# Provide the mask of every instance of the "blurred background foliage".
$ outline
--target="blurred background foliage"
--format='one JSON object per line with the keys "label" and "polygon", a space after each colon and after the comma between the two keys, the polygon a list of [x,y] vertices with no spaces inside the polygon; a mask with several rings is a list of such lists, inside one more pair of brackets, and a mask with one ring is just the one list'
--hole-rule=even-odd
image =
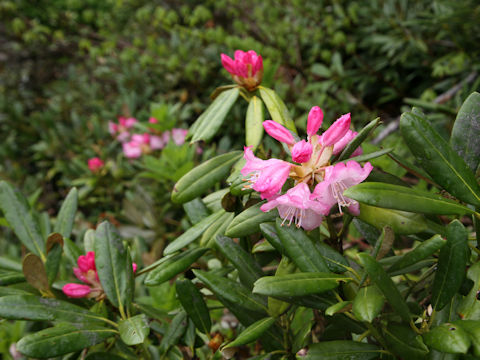
{"label": "blurred background foliage", "polygon": [[[296,0],[282,1],[224,0],[190,1],[103,0],[11,1],[0,1],[0,159],[0,178],[13,182],[26,193],[39,196],[42,209],[51,212],[72,185],[81,186],[81,210],[93,219],[107,211],[116,213],[122,208],[129,219],[136,216],[127,212],[129,198],[146,206],[152,201],[138,201],[146,193],[158,200],[168,198],[169,187],[175,179],[165,179],[164,186],[154,185],[148,193],[142,190],[151,181],[145,173],[154,162],[152,158],[147,165],[125,160],[118,145],[108,133],[107,122],[121,116],[134,116],[144,122],[150,117],[152,103],[166,107],[164,121],[186,129],[210,102],[209,95],[217,86],[231,82],[220,64],[220,52],[232,55],[235,49],[253,49],[262,55],[266,62],[265,85],[273,87],[281,95],[300,128],[305,126],[306,114],[313,105],[320,105],[326,112],[325,121],[327,125],[340,114],[351,112],[356,129],[378,115],[386,124],[398,117],[404,105],[423,105],[436,125],[448,132],[457,109],[467,95],[480,88],[480,79],[477,75],[480,65],[480,3],[475,0],[424,0],[342,1]],[[205,159],[217,150],[242,147],[244,109],[236,107],[227,131],[217,137],[217,148],[202,155]],[[85,162],[95,155],[109,161],[101,178],[90,173]],[[462,87],[452,95],[436,98],[458,84]],[[402,141],[394,134],[386,140],[394,144]],[[183,156],[182,152],[170,151],[168,157]],[[191,155],[188,159],[172,159],[171,163],[194,160]]]}

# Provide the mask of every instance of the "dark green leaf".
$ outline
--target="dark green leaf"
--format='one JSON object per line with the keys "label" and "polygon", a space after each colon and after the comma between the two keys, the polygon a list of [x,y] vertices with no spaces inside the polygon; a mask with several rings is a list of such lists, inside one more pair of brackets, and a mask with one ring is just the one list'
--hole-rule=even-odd
{"label": "dark green leaf", "polygon": [[166,255],[172,254],[186,246],[197,239],[208,228],[224,214],[224,210],[220,210],[204,218],[196,224],[188,229],[188,230],[173,241],[165,248],[164,253]]}
{"label": "dark green leaf", "polygon": [[358,291],[353,302],[352,310],[357,319],[361,321],[372,322],[373,320],[381,311],[385,302],[384,297],[377,287],[373,285],[371,285],[362,288]]}
{"label": "dark green leaf", "polygon": [[58,271],[62,257],[63,249],[63,237],[58,233],[53,233],[47,238],[47,242],[46,246],[47,250],[47,259],[45,265],[47,274],[48,282],[51,285],[55,281]]}
{"label": "dark green leaf", "polygon": [[460,327],[451,323],[445,323],[436,327],[435,327],[428,332],[422,335],[426,344],[436,350],[449,353],[460,353],[465,354],[468,350],[471,344],[470,336]]}
{"label": "dark green leaf", "polygon": [[379,359],[380,355],[380,350],[376,345],[348,340],[336,340],[334,341],[325,341],[310,345],[306,356],[299,356],[298,359],[307,360],[316,360],[320,359],[325,360],[370,360]]}
{"label": "dark green leaf", "polygon": [[250,235],[259,231],[260,227],[259,227],[261,223],[273,221],[279,216],[276,210],[275,211],[263,212],[260,208],[265,202],[260,202],[248,208],[236,216],[230,224],[226,231],[226,235],[230,237],[242,237]]}
{"label": "dark green leaf", "polygon": [[176,344],[182,336],[186,330],[188,325],[188,320],[187,315],[184,311],[180,311],[172,320],[172,321],[168,327],[166,332],[160,344],[160,348],[163,353],[167,352],[169,348]]}
{"label": "dark green leaf", "polygon": [[480,292],[480,262],[477,262],[468,269],[467,278],[475,282],[470,291],[461,301],[456,310],[463,320],[480,320],[480,300],[477,299],[477,296]]}
{"label": "dark green leaf", "polygon": [[301,296],[321,293],[336,288],[339,284],[340,281],[348,281],[352,278],[336,274],[328,273],[319,273],[310,272],[306,273],[298,273],[263,277],[256,281],[252,292],[269,296],[282,297]]}
{"label": "dark green leaf", "polygon": [[207,161],[196,167],[182,177],[175,185],[172,194],[172,201],[176,203],[183,203],[191,201],[201,195],[216,183],[226,177],[231,167],[241,156],[241,152],[237,151],[233,151],[225,154],[219,155]]}
{"label": "dark green leaf", "polygon": [[210,215],[210,212],[206,206],[200,198],[195,199],[183,204],[183,207],[188,217],[192,224],[196,224],[202,220]]}
{"label": "dark green leaf", "polygon": [[338,273],[342,273],[348,270],[349,264],[347,260],[339,253],[326,244],[322,242],[315,242],[315,246],[323,257],[330,271]]}
{"label": "dark green leaf", "polygon": [[54,232],[59,233],[64,237],[69,238],[71,234],[73,227],[75,216],[77,210],[78,196],[78,192],[75,187],[70,190],[61,207],[58,214],[55,224],[54,228]]}
{"label": "dark green leaf", "polygon": [[340,161],[343,162],[352,161],[361,162],[370,161],[368,160],[374,159],[389,153],[393,151],[393,148],[386,148],[373,152],[372,152],[347,159]]}
{"label": "dark green leaf", "polygon": [[224,211],[222,215],[213,223],[206,229],[202,236],[200,240],[200,245],[206,247],[211,248],[215,246],[215,240],[217,236],[224,234],[229,225],[232,221],[234,217],[234,213]]}
{"label": "dark green leaf", "polygon": [[301,271],[306,272],[328,272],[329,270],[322,256],[311,239],[305,234],[303,230],[294,227],[282,226],[282,220],[277,218],[276,227],[276,231],[280,238],[285,252]]}
{"label": "dark green leaf", "polygon": [[445,245],[446,241],[439,235],[434,235],[433,237],[423,242],[415,248],[404,255],[393,264],[387,271],[391,273],[395,272],[401,269],[406,268],[430,256]]}
{"label": "dark green leaf", "polygon": [[384,328],[384,333],[385,339],[394,353],[403,359],[416,360],[422,360],[426,359],[429,352],[429,350],[425,345],[420,337],[408,326],[399,324],[391,323],[386,330]]}
{"label": "dark green leaf", "polygon": [[217,248],[235,267],[243,284],[250,288],[252,288],[255,281],[264,275],[262,269],[250,254],[248,253],[230,238],[225,236],[217,236],[216,239]]}
{"label": "dark green leaf", "polygon": [[256,96],[253,96],[250,100],[249,105],[247,110],[245,126],[246,136],[246,146],[252,146],[254,151],[260,143],[262,139],[264,131],[263,125],[264,117],[264,112],[262,100]]}
{"label": "dark green leaf", "polygon": [[389,276],[378,262],[368,254],[362,253],[358,255],[360,262],[374,283],[376,284],[392,307],[405,322],[410,323],[410,311],[405,301],[397,288]]}
{"label": "dark green leaf", "polygon": [[284,253],[284,249],[281,241],[280,238],[277,233],[275,223],[262,223],[259,227],[266,240],[280,253],[282,254]]}
{"label": "dark green leaf", "polygon": [[380,118],[376,118],[370,122],[361,130],[358,133],[355,137],[344,149],[338,157],[338,162],[349,158],[353,153],[369,135],[380,123]]}
{"label": "dark green leaf", "polygon": [[447,241],[440,252],[437,271],[436,270],[433,286],[431,303],[436,310],[441,310],[444,306],[448,304],[451,299],[459,289],[465,276],[466,265],[469,255],[468,234],[464,226],[457,220],[453,220],[447,227]]}
{"label": "dark green leaf", "polygon": [[186,279],[176,281],[176,289],[178,297],[184,309],[195,325],[198,330],[205,334],[210,334],[211,322],[209,311],[201,293],[190,280]]}
{"label": "dark green leaf", "polygon": [[452,200],[424,191],[391,184],[370,182],[365,182],[349,188],[344,192],[345,196],[366,204],[377,207],[401,210],[418,213],[433,214],[456,214],[461,215],[474,213],[474,211]]}
{"label": "dark green leaf", "polygon": [[256,340],[266,332],[275,322],[275,318],[269,317],[260,320],[254,323],[245,329],[235,340],[224,346],[222,350],[229,348],[248,344]]}
{"label": "dark green leaf", "polygon": [[19,283],[24,282],[25,282],[25,278],[23,274],[24,273],[19,272],[7,271],[0,271],[0,286],[2,286]]}
{"label": "dark green leaf", "polygon": [[35,220],[31,213],[27,203],[23,195],[14,189],[11,185],[4,181],[0,181],[0,205],[5,217],[19,239],[28,250],[39,256],[44,261],[46,260],[45,253],[45,242],[42,238],[38,223]]}
{"label": "dark green leaf", "polygon": [[131,284],[129,280],[130,278],[128,271],[132,272],[132,269],[127,269],[128,254],[118,234],[113,226],[107,222],[103,222],[97,227],[95,235],[95,261],[99,279],[106,295],[113,305],[122,311],[124,307],[129,301],[128,296],[131,292],[129,288]]}
{"label": "dark green leaf", "polygon": [[[290,303],[276,299],[272,297],[268,297],[268,311],[271,316],[276,317],[281,315],[290,307]],[[275,273],[275,276],[279,276],[294,273],[296,269],[295,265],[287,256],[283,256],[279,264]]]}
{"label": "dark green leaf", "polygon": [[122,340],[125,344],[130,345],[135,345],[143,343],[150,332],[150,328],[148,324],[148,320],[144,314],[140,314],[120,321],[118,329]]}
{"label": "dark green leaf", "polygon": [[166,260],[149,273],[144,282],[146,286],[151,286],[158,285],[172,278],[176,275],[184,271],[190,267],[193,263],[205,253],[209,249],[203,248],[196,248],[187,250]]}
{"label": "dark green leaf", "polygon": [[459,320],[452,323],[457,326],[458,326],[464,330],[468,335],[472,343],[475,356],[480,357],[480,321],[466,320]]}
{"label": "dark green leaf", "polygon": [[476,206],[480,206],[480,188],[476,180],[474,175],[465,162],[450,146],[432,127],[424,117],[412,112],[402,114],[400,123],[400,127],[403,138],[418,161],[421,165],[433,179],[437,183],[454,196],[461,200]]}
{"label": "dark green leaf", "polygon": [[452,131],[450,143],[455,151],[464,159],[466,163],[473,172],[477,170],[480,160],[480,144],[479,140],[480,136],[480,93],[474,91],[465,101],[462,105],[457,115]]}
{"label": "dark green leaf", "polygon": [[189,137],[192,137],[191,143],[202,140],[208,142],[215,135],[222,124],[227,114],[237,99],[239,94],[239,88],[232,88],[234,89],[227,90],[221,93],[196,121],[189,130]]}
{"label": "dark green leaf", "polygon": [[46,358],[55,357],[73,352],[78,351],[101,342],[117,333],[115,330],[106,328],[96,327],[86,327],[80,329],[74,325],[70,324],[60,324],[54,327],[42,330],[24,337],[17,343],[17,350],[27,356],[38,358]]}

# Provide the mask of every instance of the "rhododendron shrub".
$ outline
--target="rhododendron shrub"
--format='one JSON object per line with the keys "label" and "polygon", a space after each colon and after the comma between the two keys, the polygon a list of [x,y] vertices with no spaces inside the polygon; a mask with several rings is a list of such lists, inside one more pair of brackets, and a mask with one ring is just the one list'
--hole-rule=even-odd
{"label": "rhododendron shrub", "polygon": [[[153,207],[154,198],[127,191],[124,212],[116,217],[107,213],[97,224],[86,224],[83,217],[75,217],[82,192],[72,189],[52,220],[47,212],[41,213],[7,182],[0,182],[1,225],[7,225],[22,245],[22,262],[0,256],[0,278],[0,319],[28,321],[25,334],[10,345],[12,357],[51,358],[232,359],[397,359],[478,358],[480,345],[479,254],[480,187],[476,175],[479,164],[480,95],[474,92],[460,108],[448,142],[418,108],[403,114],[400,120],[401,135],[411,154],[406,160],[390,147],[375,147],[367,141],[380,122],[378,118],[363,126],[355,122],[356,113],[333,116],[337,109],[320,108],[312,98],[310,110],[294,119],[276,91],[262,86],[263,59],[256,51],[236,51],[233,59],[223,53],[219,60],[236,84],[223,85],[212,94],[213,102],[188,129],[162,127],[154,116],[141,121],[124,117],[109,125],[113,145],[124,152],[120,156],[130,167],[143,167],[139,177],[165,189],[164,179],[170,180],[171,201],[161,202],[162,212],[142,211]],[[222,139],[211,146],[230,110],[238,99],[246,100],[244,147]],[[100,181],[115,165],[98,157],[87,161],[93,178]],[[203,161],[194,166],[195,142],[203,145]],[[388,165],[407,169],[409,174],[401,178],[388,171]]]}

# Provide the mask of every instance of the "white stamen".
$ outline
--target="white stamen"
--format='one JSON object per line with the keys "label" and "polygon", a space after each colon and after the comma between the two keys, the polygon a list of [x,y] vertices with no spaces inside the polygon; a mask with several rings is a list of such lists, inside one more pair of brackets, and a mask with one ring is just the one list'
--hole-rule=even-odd
{"label": "white stamen", "polygon": [[332,195],[338,203],[339,210],[340,214],[342,211],[341,207],[348,207],[352,205],[357,203],[355,200],[348,198],[343,195],[343,193],[347,188],[347,186],[341,181],[334,183],[330,185],[330,189],[332,193]]}

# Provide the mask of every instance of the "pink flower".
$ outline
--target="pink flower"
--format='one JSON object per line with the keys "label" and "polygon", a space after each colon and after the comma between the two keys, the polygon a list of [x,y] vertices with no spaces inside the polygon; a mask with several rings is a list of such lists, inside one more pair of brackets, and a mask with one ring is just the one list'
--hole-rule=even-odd
{"label": "pink flower", "polygon": [[95,158],[90,158],[88,161],[88,166],[90,170],[90,171],[94,172],[94,173],[99,171],[104,165],[104,162],[98,157],[93,157]]}
{"label": "pink flower", "polygon": [[348,207],[351,213],[355,215],[359,215],[359,206],[357,202],[344,196],[343,193],[347,188],[358,184],[365,180],[373,169],[372,165],[368,161],[362,169],[360,164],[352,160],[346,163],[338,163],[325,169],[325,173],[323,181],[317,184],[314,190],[312,198],[317,200],[325,206],[329,211],[334,204],[338,203],[340,212],[342,212],[341,207]]}
{"label": "pink flower", "polygon": [[300,140],[302,141],[296,143],[293,147],[291,152],[292,154],[292,160],[298,163],[304,163],[309,161],[312,154],[312,145],[304,140]]}
{"label": "pink flower", "polygon": [[148,121],[149,123],[154,124],[158,123],[158,120],[156,118],[152,117],[150,117]]}
{"label": "pink flower", "polygon": [[[356,137],[358,133],[349,129],[343,137],[338,141],[334,144],[333,153],[333,155],[337,155],[341,153],[346,146]],[[351,157],[357,156],[362,154],[363,152],[360,146],[352,153]]]}
{"label": "pink flower", "polygon": [[162,137],[154,135],[150,135],[149,140],[149,145],[152,150],[159,150],[164,148],[166,144],[166,143]]}
{"label": "pink flower", "polygon": [[240,172],[244,176],[248,176],[247,181],[251,183],[251,185],[246,187],[251,187],[255,190],[261,193],[261,199],[267,199],[273,197],[280,191],[288,177],[290,171],[291,165],[290,163],[276,159],[262,160],[254,156],[251,145],[250,147],[244,147],[244,158],[246,159],[246,163]]}
{"label": "pink flower", "polygon": [[332,124],[322,135],[322,142],[323,146],[329,146],[333,145],[344,137],[349,129],[351,121],[350,113],[343,115]]}
{"label": "pink flower", "polygon": [[313,107],[312,107],[309,113],[307,121],[307,132],[308,136],[311,136],[316,134],[320,128],[322,124],[324,115],[322,110],[319,106],[315,106]]}
{"label": "pink flower", "polygon": [[276,122],[272,120],[267,120],[263,122],[264,130],[272,137],[281,142],[283,142],[289,145],[294,145],[295,141],[292,134],[284,127]]}
{"label": "pink flower", "polygon": [[[73,269],[75,276],[85,284],[69,283],[63,286],[62,290],[68,297],[77,298],[87,297],[88,298],[97,297],[103,294],[103,289],[100,283],[95,263],[95,253],[91,251],[85,255],[81,255],[77,260],[78,267]],[[135,273],[138,266],[134,263],[132,264],[133,272]]]}
{"label": "pink flower", "polygon": [[254,90],[262,81],[263,73],[263,62],[262,57],[252,50],[245,52],[237,49],[234,54],[234,60],[227,55],[222,53],[221,58],[222,64],[226,70],[230,73],[234,80],[236,82],[250,91]]}
{"label": "pink flower", "polygon": [[297,227],[301,227],[307,230],[311,230],[320,226],[324,215],[328,214],[328,209],[321,203],[312,199],[312,195],[308,186],[306,183],[299,183],[298,185],[288,190],[286,194],[277,197],[269,201],[265,204],[261,206],[261,210],[265,212],[269,211],[274,208],[277,208],[281,218],[283,219],[282,226],[287,220],[289,226],[293,221]]}
{"label": "pink flower", "polygon": [[160,137],[155,135],[151,135],[147,133],[142,134],[133,134],[130,141],[122,144],[124,153],[126,157],[131,158],[139,158],[143,154],[147,154],[154,150],[162,149],[166,144],[164,136]]}
{"label": "pink flower", "polygon": [[110,134],[113,136],[116,136],[116,139],[122,142],[126,141],[128,139],[129,135],[129,129],[135,125],[138,122],[136,118],[131,117],[127,118],[123,117],[119,117],[118,120],[118,124],[110,121],[108,124]]}
{"label": "pink flower", "polygon": [[179,146],[184,144],[186,135],[187,135],[188,131],[189,130],[178,128],[174,128],[173,130],[172,128],[171,135],[173,140],[175,144]]}

